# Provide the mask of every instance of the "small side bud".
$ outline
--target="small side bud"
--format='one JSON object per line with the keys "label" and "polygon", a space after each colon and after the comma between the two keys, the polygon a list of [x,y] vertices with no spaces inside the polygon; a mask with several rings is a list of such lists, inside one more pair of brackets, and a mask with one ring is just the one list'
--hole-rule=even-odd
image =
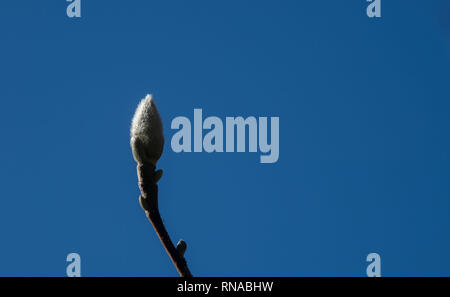
{"label": "small side bud", "polygon": [[140,195],[139,197],[139,201],[140,205],[143,210],[148,211],[150,209],[146,199]]}
{"label": "small side bud", "polygon": [[186,242],[182,239],[181,238],[177,244],[176,248],[179,253],[183,258],[185,253],[185,252],[187,248],[187,246]]}
{"label": "small side bud", "polygon": [[154,179],[155,183],[159,181],[161,178],[163,174],[163,170],[161,169],[160,169],[156,171],[154,177]]}

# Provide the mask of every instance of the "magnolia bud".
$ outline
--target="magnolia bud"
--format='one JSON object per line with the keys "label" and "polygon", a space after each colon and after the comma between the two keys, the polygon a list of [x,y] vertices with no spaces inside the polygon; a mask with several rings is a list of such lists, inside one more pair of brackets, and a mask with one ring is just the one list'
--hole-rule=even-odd
{"label": "magnolia bud", "polygon": [[148,95],[143,99],[142,99],[137,108],[132,121],[130,136],[131,136],[130,143],[132,150],[133,156],[137,163],[142,164],[151,163],[155,168],[157,162],[161,156],[163,150],[164,140],[162,122],[160,116],[153,99],[153,95]]}

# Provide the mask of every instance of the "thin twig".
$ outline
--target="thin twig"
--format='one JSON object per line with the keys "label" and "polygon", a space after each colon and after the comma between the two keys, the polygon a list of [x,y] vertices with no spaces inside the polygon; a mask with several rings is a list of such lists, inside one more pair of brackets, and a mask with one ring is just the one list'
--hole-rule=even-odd
{"label": "thin twig", "polygon": [[150,164],[138,164],[137,169],[139,185],[141,192],[140,202],[142,207],[145,211],[148,218],[152,224],[165,249],[179,273],[183,277],[192,277],[192,275],[183,256],[182,252],[178,251],[173,244],[161,218],[158,206],[158,188],[157,183],[161,176],[162,171],[155,171],[155,167]]}

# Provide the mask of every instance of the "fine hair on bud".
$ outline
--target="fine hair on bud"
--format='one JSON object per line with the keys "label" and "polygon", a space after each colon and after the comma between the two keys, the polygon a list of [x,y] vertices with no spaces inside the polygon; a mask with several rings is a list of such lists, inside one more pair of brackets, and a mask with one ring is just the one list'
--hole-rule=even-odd
{"label": "fine hair on bud", "polygon": [[132,150],[133,156],[137,163],[142,164],[151,163],[154,167],[161,156],[163,151],[164,141],[162,122],[160,115],[154,102],[153,96],[149,94],[140,102],[136,110],[132,121],[130,135],[130,143]]}

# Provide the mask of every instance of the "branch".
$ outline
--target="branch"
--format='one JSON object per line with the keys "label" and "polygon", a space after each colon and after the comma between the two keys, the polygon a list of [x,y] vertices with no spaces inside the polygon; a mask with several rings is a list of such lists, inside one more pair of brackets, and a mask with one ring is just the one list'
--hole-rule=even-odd
{"label": "branch", "polygon": [[186,249],[186,243],[180,239],[176,249],[172,242],[162,220],[158,206],[158,188],[157,183],[162,175],[162,170],[155,171],[155,166],[151,164],[138,164],[137,169],[138,178],[141,195],[139,200],[142,207],[145,211],[147,217],[152,224],[165,249],[179,273],[183,277],[193,277],[184,258],[184,252]]}

